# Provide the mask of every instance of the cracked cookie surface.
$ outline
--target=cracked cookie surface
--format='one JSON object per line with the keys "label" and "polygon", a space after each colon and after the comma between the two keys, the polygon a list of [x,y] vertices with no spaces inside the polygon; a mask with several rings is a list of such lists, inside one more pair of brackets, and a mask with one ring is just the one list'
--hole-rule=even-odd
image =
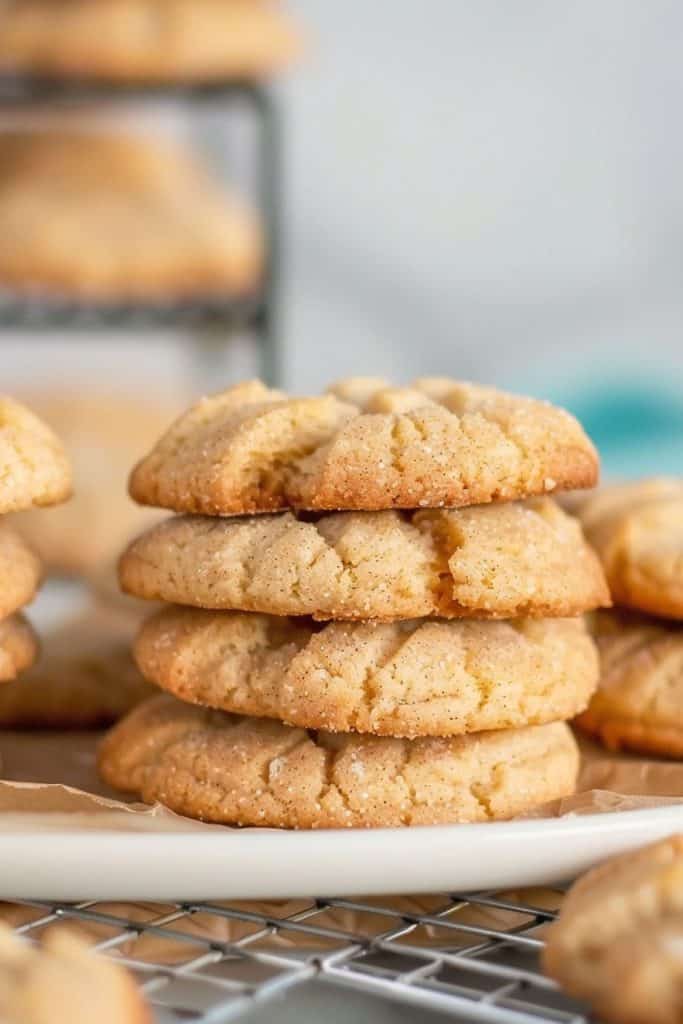
{"label": "cracked cookie surface", "polygon": [[601,663],[600,683],[587,708],[577,719],[577,727],[601,740],[607,748],[614,750],[625,749],[683,759],[683,626],[628,613],[606,612],[595,616],[593,622]]}
{"label": "cracked cookie surface", "polygon": [[109,302],[171,300],[251,291],[258,281],[262,263],[262,238],[257,216],[228,193],[189,152],[158,139],[151,143],[140,136],[68,131],[0,132],[0,283],[49,297]]}
{"label": "cracked cookie surface", "polygon": [[681,902],[683,890],[683,836],[676,835],[641,849],[615,857],[590,871],[575,884],[564,899],[559,918],[548,930],[543,958],[544,968],[574,997],[588,1001],[600,1019],[615,1024],[680,1024],[683,989],[683,959],[680,954],[683,937],[683,916]]}
{"label": "cracked cookie surface", "polygon": [[103,779],[116,788],[138,794],[146,803],[160,802],[180,814],[216,823],[294,828],[391,826],[483,821],[509,818],[574,791],[578,767],[578,749],[567,725],[560,723],[453,738],[424,738],[412,741],[385,737],[307,732],[269,719],[246,718],[187,705],[165,694],[143,703],[110,731],[100,747],[99,766]]}
{"label": "cracked cookie surface", "polygon": [[139,81],[209,80],[219,78],[252,78],[270,74],[289,64],[300,50],[299,32],[278,4],[254,0],[96,0],[64,0],[56,5],[53,0],[23,0],[3,5],[0,26],[0,66],[7,74],[20,72],[69,77]]}
{"label": "cracked cookie surface", "polygon": [[341,732],[352,731],[402,737],[455,735],[568,719],[584,709],[598,681],[598,663],[594,644],[581,619],[527,620],[493,622],[420,620],[394,623],[330,623],[319,629],[299,620],[247,613],[230,613],[168,607],[144,624],[134,647],[140,672],[149,680],[183,700],[239,714],[276,718],[301,727]]}
{"label": "cracked cookie surface", "polygon": [[667,618],[683,619],[683,480],[675,478],[653,478],[645,480],[605,487],[579,502],[577,512],[587,537],[601,559],[615,603]]}
{"label": "cracked cookie surface", "polygon": [[212,609],[235,609],[279,615],[310,615],[317,619],[400,619],[427,616],[492,618],[569,616],[609,603],[609,594],[600,563],[583,538],[579,525],[550,499],[461,509],[412,512],[334,513],[312,520],[287,513],[244,518],[174,517],[154,527],[133,542],[120,560],[119,573],[123,590],[138,597]]}
{"label": "cracked cookie surface", "polygon": [[49,427],[25,406],[8,396],[0,396],[0,514],[37,507],[57,504],[67,499],[71,492],[72,475],[68,460],[61,442]]}
{"label": "cracked cookie surface", "polygon": [[314,510],[460,507],[525,497],[594,484],[598,473],[598,455],[577,421],[565,411],[543,402],[453,380],[425,377],[408,388],[396,388],[379,379],[353,378],[338,383],[321,397],[292,398],[257,381],[246,382],[201,401],[179,418],[131,474],[130,493],[135,500],[180,512],[221,515],[279,511],[290,507]]}
{"label": "cracked cookie surface", "polygon": [[36,636],[27,619],[19,613],[0,621],[0,683],[10,683],[21,673],[30,667],[37,657],[39,648]]}

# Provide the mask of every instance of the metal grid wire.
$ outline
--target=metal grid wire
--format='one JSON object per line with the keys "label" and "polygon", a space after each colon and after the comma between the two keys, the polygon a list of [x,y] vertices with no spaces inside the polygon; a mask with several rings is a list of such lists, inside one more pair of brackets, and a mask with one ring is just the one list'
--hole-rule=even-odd
{"label": "metal grid wire", "polygon": [[16,74],[0,73],[0,100],[10,103],[61,100],[106,100],[118,95],[128,98],[210,98],[249,99],[261,91],[261,83],[247,80],[229,79],[218,79],[202,82],[166,80],[152,81],[126,80],[118,77],[109,79],[103,78],[94,79],[28,74]]}
{"label": "metal grid wire", "polygon": [[259,297],[230,300],[210,297],[183,302],[151,302],[91,303],[74,301],[67,298],[40,296],[28,296],[20,297],[0,289],[0,326],[17,329],[44,330],[68,329],[88,331],[94,329],[121,328],[125,330],[172,327],[189,328],[226,325],[235,331],[261,325],[264,315],[264,303]]}
{"label": "metal grid wire", "polygon": [[[521,1024],[553,1023],[586,1024],[585,1009],[562,994],[540,971],[538,961],[543,928],[555,915],[553,911],[522,901],[523,896],[485,892],[462,896],[457,894],[429,897],[428,912],[413,913],[391,900],[316,899],[292,909],[292,904],[204,903],[121,905],[89,901],[72,905],[26,900],[11,906],[22,921],[15,930],[32,938],[45,928],[65,919],[85,928],[95,940],[94,948],[126,965],[134,974],[160,1022],[190,1021],[199,1024],[220,1024],[253,1015],[260,1020],[306,1018],[300,1007],[300,997],[310,985],[318,988],[317,1018],[350,988],[360,995],[385,998],[420,1011],[420,1019],[446,1012],[453,1020]],[[350,920],[363,923],[358,932],[344,927]],[[390,1003],[378,1011],[378,1019],[385,1019]]]}

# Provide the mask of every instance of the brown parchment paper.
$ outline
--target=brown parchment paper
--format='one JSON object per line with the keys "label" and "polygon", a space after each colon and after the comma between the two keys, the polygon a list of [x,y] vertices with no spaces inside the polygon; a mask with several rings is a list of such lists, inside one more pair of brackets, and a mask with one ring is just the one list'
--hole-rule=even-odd
{"label": "brown parchment paper", "polygon": [[[125,802],[99,780],[95,766],[98,733],[0,732],[0,833],[22,827],[49,831],[54,829],[182,832],[224,829],[177,816],[163,807]],[[534,817],[615,812],[683,802],[683,763],[611,754],[582,739],[582,767],[577,794],[536,811]],[[109,952],[150,962],[179,963],[199,953],[198,939],[233,943],[262,929],[258,924],[199,910],[173,922],[174,940],[144,928],[174,913],[175,908],[165,903],[97,903],[97,912],[142,927]],[[382,915],[335,907],[315,916],[314,925],[353,935],[376,935],[391,927],[391,920]],[[518,911],[467,905],[448,915],[448,922],[504,930],[525,921]],[[444,903],[443,895],[362,898],[366,905],[388,906],[404,915],[437,913]],[[211,905],[259,912],[277,920],[309,908],[310,900],[282,901],[233,901]],[[96,922],[51,921],[38,928],[77,930],[89,943],[102,942],[121,934],[122,926]],[[456,946],[472,942],[472,935],[433,926],[421,927],[419,937],[410,932],[409,941]],[[561,893],[540,887],[506,894],[511,901],[551,910],[559,908]],[[45,918],[45,910],[0,902],[0,918],[17,927]],[[309,948],[321,946],[322,940],[311,935],[275,931],[259,940],[266,945]]]}

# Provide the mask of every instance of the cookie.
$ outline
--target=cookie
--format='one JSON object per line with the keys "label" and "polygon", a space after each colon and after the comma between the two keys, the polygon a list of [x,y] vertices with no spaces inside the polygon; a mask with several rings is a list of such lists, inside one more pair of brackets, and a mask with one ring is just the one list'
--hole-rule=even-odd
{"label": "cookie", "polygon": [[681,895],[683,891],[683,836],[678,835],[616,857],[590,871],[573,886],[564,900],[558,921],[549,928],[543,959],[545,970],[573,996],[587,1001],[600,1019],[615,1024],[680,1024],[683,981]]}
{"label": "cookie", "polygon": [[598,681],[598,663],[594,644],[581,619],[449,622],[422,620],[391,623],[329,623],[321,629],[303,621],[246,613],[212,612],[174,607],[162,610],[144,625],[134,646],[137,664],[146,678],[185,701],[240,714],[276,718],[304,728],[342,732],[353,731],[401,737],[446,736],[529,725],[569,718],[585,707]]}
{"label": "cookie", "polygon": [[73,499],[60,508],[22,513],[14,520],[18,529],[50,570],[70,574],[86,575],[99,574],[115,560],[124,545],[141,530],[158,520],[160,515],[137,505],[126,495],[126,482],[130,467],[135,460],[158,435],[169,415],[169,406],[114,394],[101,394],[89,390],[85,393],[37,394],[28,399],[30,404],[61,438],[74,468],[75,492]]}
{"label": "cookie", "polygon": [[31,601],[41,581],[42,569],[40,560],[24,542],[19,534],[4,521],[0,519],[0,578],[2,582],[0,589],[0,621]]}
{"label": "cookie", "polygon": [[53,431],[25,406],[8,396],[0,396],[0,514],[41,506],[54,505],[67,499],[71,492],[72,473],[63,446]]}
{"label": "cookie", "polygon": [[526,497],[573,487],[592,486],[598,474],[598,455],[574,417],[550,404],[452,380],[424,378],[408,388],[391,388],[382,380],[355,378],[340,382],[322,397],[294,399],[252,380],[200,401],[176,422],[131,474],[130,491],[135,500],[183,512],[217,515],[275,511],[293,507],[315,510],[379,510],[391,508],[453,507]]}
{"label": "cookie", "polygon": [[0,25],[0,69],[6,73],[24,73],[67,78],[123,80],[141,82],[196,81],[261,78],[289,65],[301,50],[298,30],[278,5],[260,0],[100,0],[94,5],[91,0],[23,0],[3,10]]}
{"label": "cookie", "polygon": [[139,137],[110,134],[38,131],[0,134],[0,284],[50,296],[109,302],[177,300],[251,292],[257,284],[262,264],[262,237],[255,214],[229,195],[188,152],[157,140],[148,142]]}
{"label": "cookie", "polygon": [[16,681],[0,685],[0,727],[8,729],[89,729],[110,725],[156,691],[142,677],[136,667],[130,651],[131,638],[135,631],[136,619],[96,609],[85,612],[47,634],[42,641],[42,654],[37,664]]}
{"label": "cookie", "polygon": [[160,802],[179,814],[217,823],[295,828],[369,827],[471,822],[510,818],[574,791],[578,768],[578,749],[567,725],[560,723],[460,737],[406,740],[372,736],[307,732],[272,720],[240,717],[187,705],[165,694],[141,704],[107,734],[100,749],[99,766],[103,779],[115,788],[136,793],[147,803]]}
{"label": "cookie", "polygon": [[427,616],[494,618],[573,615],[610,602],[600,563],[583,538],[579,525],[550,499],[453,510],[334,513],[311,520],[288,513],[225,520],[206,517],[174,517],[158,525],[132,543],[119,562],[121,588],[138,597],[215,609],[238,609],[280,615],[310,615],[318,619],[397,619]]}
{"label": "cookie", "polygon": [[54,1024],[57,1020],[74,1024],[88,1024],[95,1020],[103,1024],[152,1024],[152,1016],[129,974],[112,960],[91,951],[85,942],[67,929],[47,931],[37,946],[16,935],[8,926],[0,924],[0,1017],[4,1024]]}
{"label": "cookie", "polygon": [[576,723],[582,730],[596,737],[611,750],[628,749],[644,753],[683,758],[683,627],[632,614],[605,613],[595,617],[594,624],[601,664],[601,676],[599,688]]}
{"label": "cookie", "polygon": [[36,635],[27,620],[20,614],[16,614],[0,621],[0,683],[4,684],[9,683],[33,664],[38,654],[39,649]]}
{"label": "cookie", "polygon": [[580,504],[578,514],[587,536],[601,558],[615,603],[652,614],[674,619],[683,619],[683,479],[669,478],[655,478],[603,488]]}

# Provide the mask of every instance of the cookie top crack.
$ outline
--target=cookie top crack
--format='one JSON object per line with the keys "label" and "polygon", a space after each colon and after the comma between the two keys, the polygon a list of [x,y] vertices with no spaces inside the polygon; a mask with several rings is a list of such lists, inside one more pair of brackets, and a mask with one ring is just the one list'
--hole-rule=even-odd
{"label": "cookie top crack", "polygon": [[324,396],[295,399],[252,380],[202,400],[177,420],[131,474],[130,493],[135,500],[179,512],[231,515],[297,508],[315,510],[368,510],[457,507],[522,498],[571,488],[592,486],[598,477],[598,455],[577,421],[568,413],[547,403],[453,380],[421,378],[409,388],[395,388],[382,381],[353,378],[333,386]]}

